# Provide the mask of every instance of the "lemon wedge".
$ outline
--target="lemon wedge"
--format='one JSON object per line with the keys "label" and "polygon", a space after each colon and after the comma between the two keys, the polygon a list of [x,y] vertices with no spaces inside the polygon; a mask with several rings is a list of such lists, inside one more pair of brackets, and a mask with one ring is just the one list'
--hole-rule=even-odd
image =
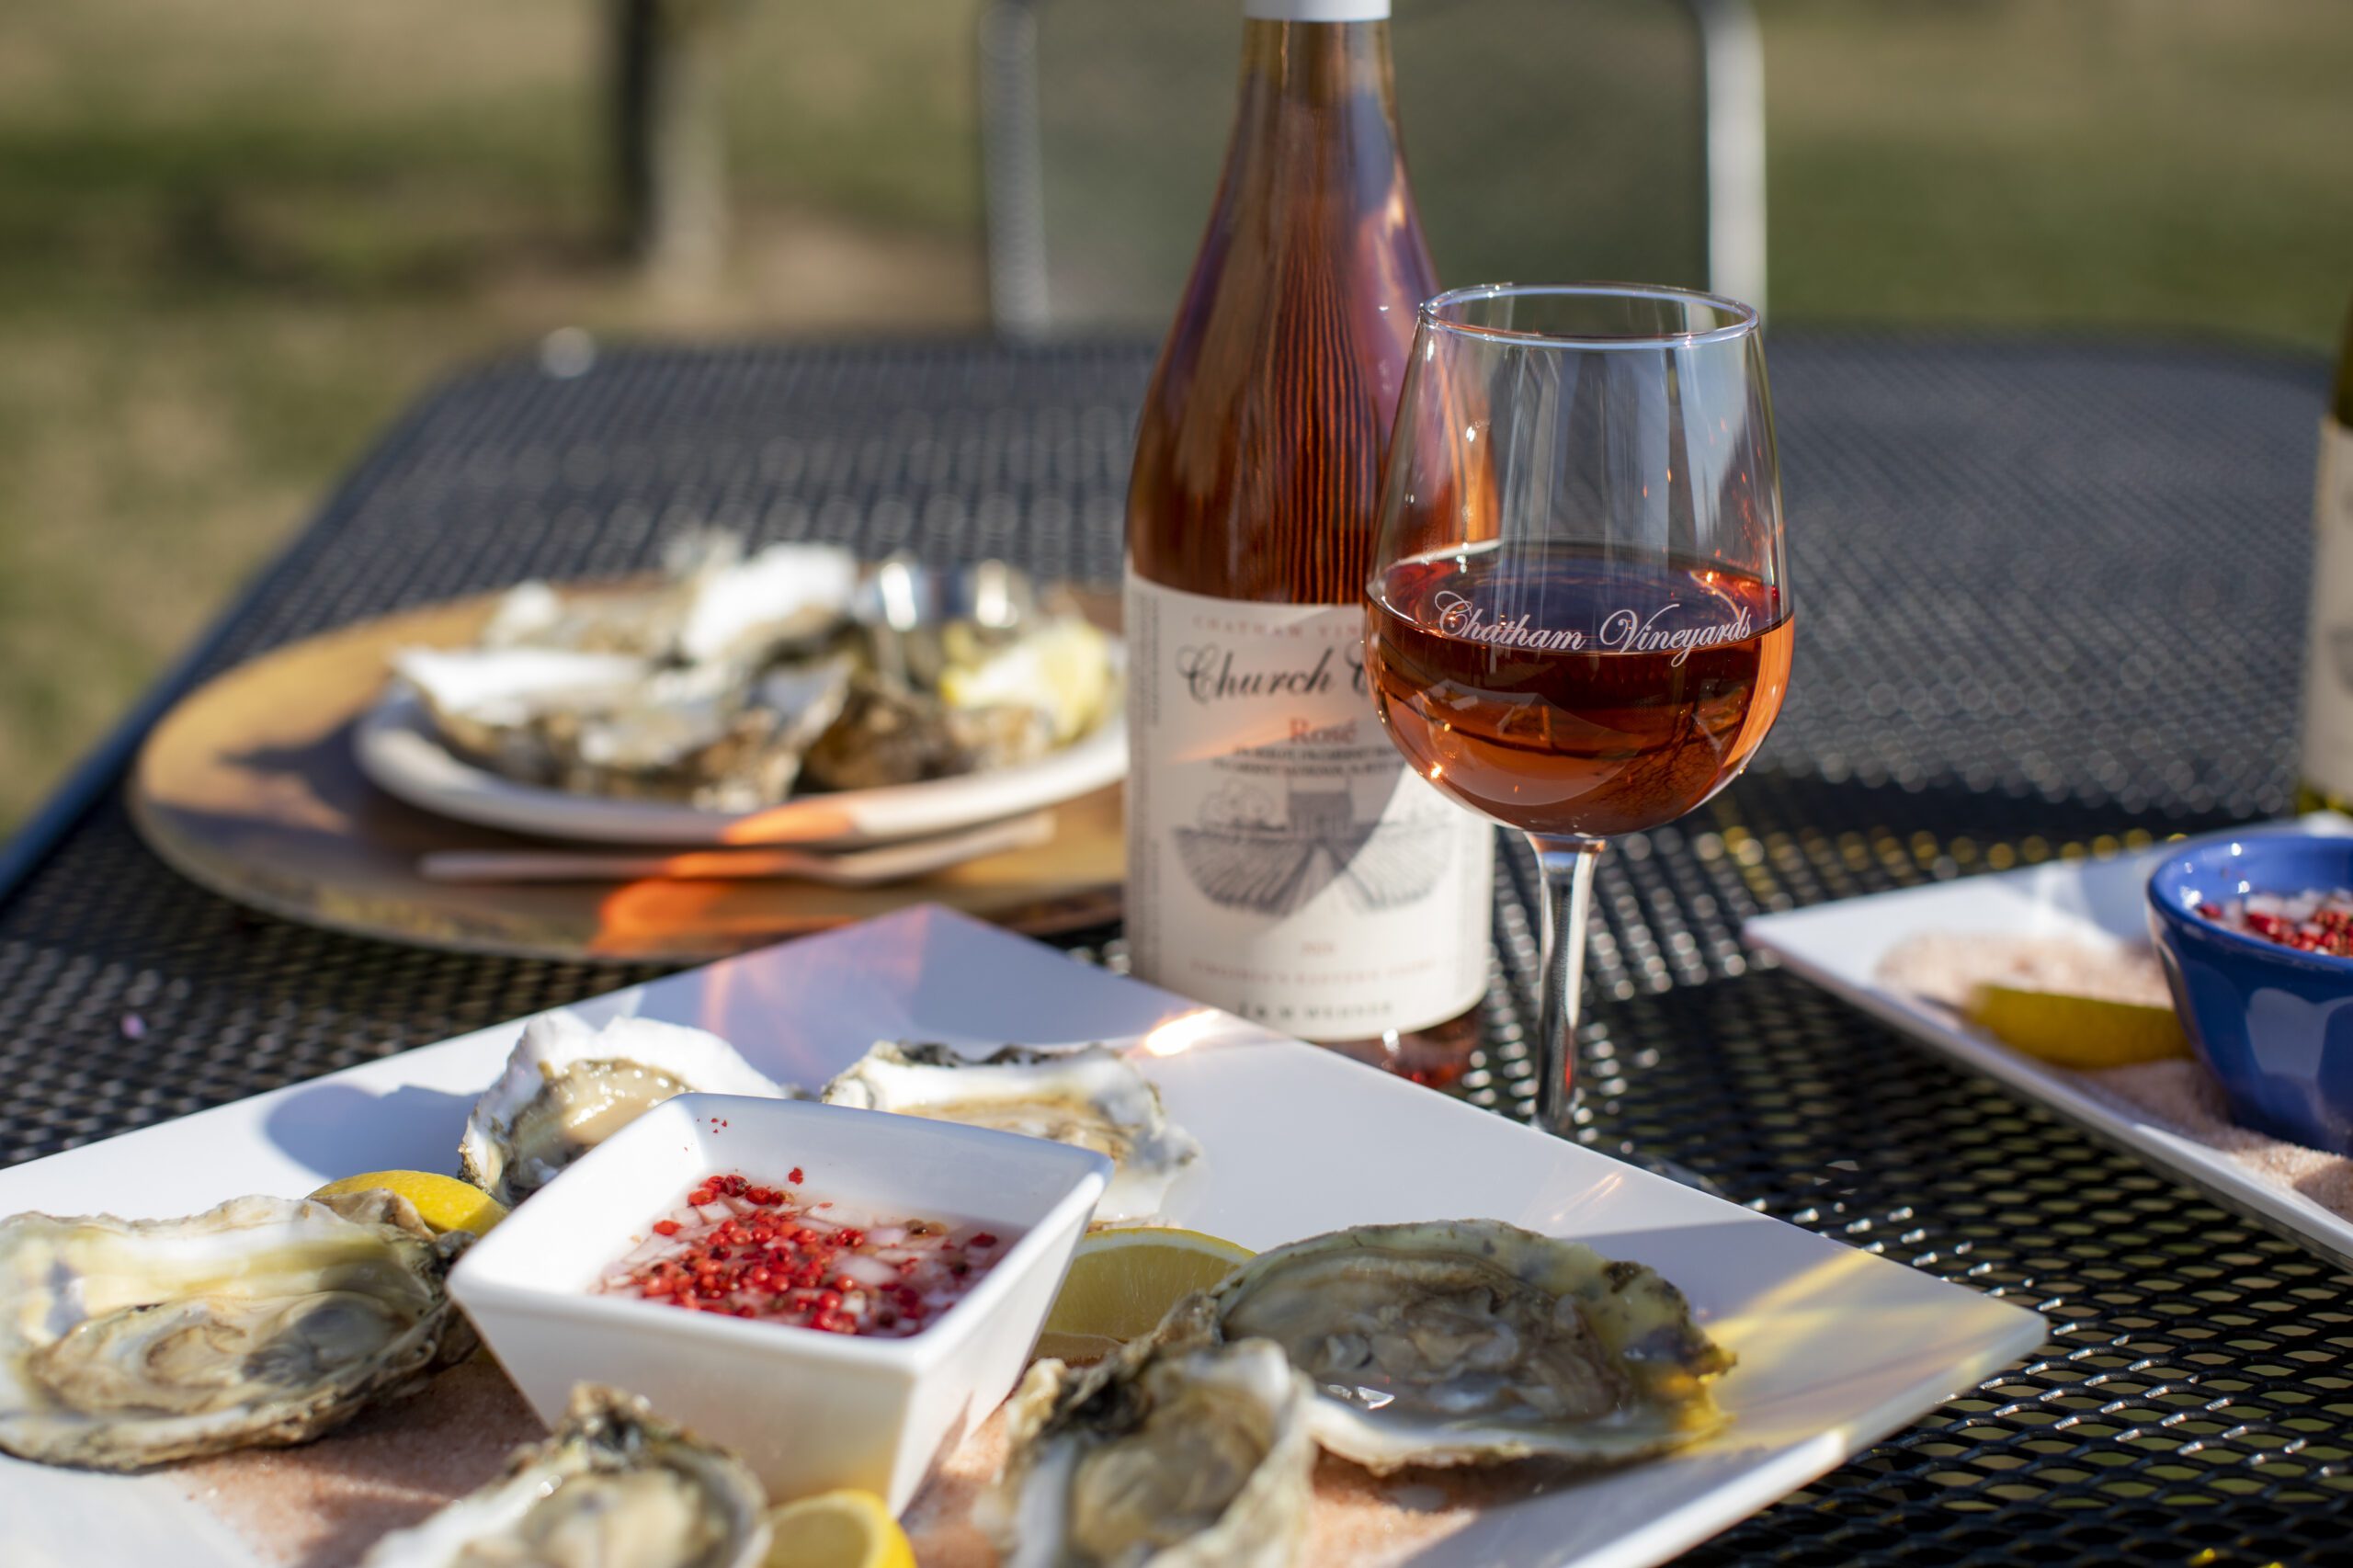
{"label": "lemon wedge", "polygon": [[356,1175],[327,1183],[310,1195],[314,1199],[375,1189],[388,1190],[408,1199],[426,1224],[437,1233],[465,1230],[479,1237],[506,1217],[507,1210],[475,1186],[450,1176],[415,1170],[390,1170]]}
{"label": "lemon wedge", "polygon": [[771,1542],[763,1568],[914,1568],[915,1560],[908,1540],[879,1495],[861,1490],[840,1490],[812,1495],[770,1512]]}
{"label": "lemon wedge", "polygon": [[1989,983],[1975,988],[1967,1011],[1971,1020],[2011,1047],[2043,1061],[2075,1069],[2107,1068],[2190,1055],[2190,1049],[2172,1007]]}
{"label": "lemon wedge", "polygon": [[1067,744],[1092,724],[1110,699],[1111,672],[1105,632],[1074,615],[1056,619],[972,665],[951,665],[939,677],[939,694],[949,706],[964,710],[1013,703],[1040,708],[1051,716],[1056,744]]}
{"label": "lemon wedge", "polygon": [[1068,1360],[1092,1360],[1109,1353],[1123,1342],[1153,1332],[1171,1305],[1189,1292],[1207,1289],[1256,1255],[1233,1243],[1199,1232],[1162,1227],[1129,1227],[1097,1231],[1084,1237],[1048,1319],[1036,1353]]}

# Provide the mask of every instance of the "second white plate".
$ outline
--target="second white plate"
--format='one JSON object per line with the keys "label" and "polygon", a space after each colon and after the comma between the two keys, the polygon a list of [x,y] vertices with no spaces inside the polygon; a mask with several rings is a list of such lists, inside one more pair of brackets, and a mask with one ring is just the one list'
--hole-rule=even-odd
{"label": "second white plate", "polygon": [[[2353,1224],[2302,1193],[2263,1183],[2221,1151],[2192,1140],[2093,1092],[2085,1077],[2024,1055],[1957,1021],[1950,1014],[1877,982],[1878,969],[1889,951],[1915,937],[1937,933],[2067,937],[2100,944],[2146,942],[2145,883],[2154,863],[2176,846],[2167,846],[2104,860],[2061,862],[1857,898],[1750,919],[1742,933],[1748,944],[1775,955],[1792,971],[1967,1067],[1987,1074],[2341,1266],[2353,1267]],[[2301,823],[2308,831],[2353,832],[2347,818],[2319,813]]]}

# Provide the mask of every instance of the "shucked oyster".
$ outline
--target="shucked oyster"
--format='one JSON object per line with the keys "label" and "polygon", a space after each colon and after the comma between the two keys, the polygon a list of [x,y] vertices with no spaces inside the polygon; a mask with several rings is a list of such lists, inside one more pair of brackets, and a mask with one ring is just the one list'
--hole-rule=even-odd
{"label": "shucked oyster", "polygon": [[616,702],[597,708],[573,707],[546,714],[537,726],[551,782],[570,791],[618,799],[680,799],[706,811],[745,812],[774,804],[790,794],[810,748],[837,720],[851,687],[851,665],[847,657],[835,656],[772,669],[749,685],[729,665],[710,663],[655,673]]}
{"label": "shucked oyster", "polygon": [[1279,1568],[1292,1562],[1305,1535],[1315,1449],[1306,1417],[1312,1397],[1277,1346],[1257,1341],[1170,1352],[1143,1339],[1084,1372],[1050,1359],[1034,1366],[1008,1408],[1012,1453],[995,1508],[1006,1568]]}
{"label": "shucked oyster", "polygon": [[782,1097],[789,1092],[751,1067],[727,1041],[704,1030],[641,1017],[620,1017],[597,1030],[569,1010],[537,1017],[527,1025],[503,1074],[477,1100],[459,1149],[464,1176],[510,1207],[549,1182],[566,1165],[649,1108],[676,1095],[693,1091]]}
{"label": "shucked oyster", "polygon": [[809,750],[805,762],[809,780],[824,789],[847,790],[887,787],[1014,766],[1037,760],[1051,749],[1055,741],[1053,716],[1042,707],[1002,702],[970,708],[950,707],[932,694],[915,691],[864,673],[854,681],[839,717]]}
{"label": "shucked oyster", "polygon": [[1322,1447],[1382,1474],[1409,1464],[1441,1466],[1542,1458],[1595,1466],[1624,1463],[1695,1442],[1722,1424],[1707,1383],[1734,1360],[1693,1322],[1681,1292],[1651,1268],[1491,1220],[1357,1227],[1263,1253],[1211,1290],[1174,1308],[1159,1336],[1172,1346],[1263,1337],[1279,1344],[1317,1391],[1309,1420]]}
{"label": "shucked oyster", "polygon": [[824,1103],[915,1115],[1069,1143],[1104,1154],[1114,1162],[1115,1173],[1096,1211],[1097,1221],[1142,1221],[1157,1215],[1170,1184],[1201,1154],[1199,1142],[1167,1119],[1155,1087],[1128,1061],[1102,1045],[1054,1051],[1009,1045],[984,1058],[966,1058],[944,1045],[882,1042],[825,1085]]}
{"label": "shucked oyster", "polygon": [[376,1190],[315,1201],[247,1196],[188,1218],[143,1221],[23,1213],[0,1222],[0,1449],[30,1460],[123,1471],[244,1447],[298,1444],[337,1426],[370,1403],[412,1392],[441,1368],[472,1352],[475,1339],[443,1291],[444,1274],[466,1237],[436,1239],[404,1198]]}
{"label": "shucked oyster", "polygon": [[418,1526],[383,1537],[362,1562],[365,1568],[757,1568],[770,1542],[764,1491],[750,1471],[732,1456],[654,1416],[645,1402],[615,1390],[585,1384],[575,1389],[566,1418],[546,1442],[517,1450],[502,1479],[447,1506]]}

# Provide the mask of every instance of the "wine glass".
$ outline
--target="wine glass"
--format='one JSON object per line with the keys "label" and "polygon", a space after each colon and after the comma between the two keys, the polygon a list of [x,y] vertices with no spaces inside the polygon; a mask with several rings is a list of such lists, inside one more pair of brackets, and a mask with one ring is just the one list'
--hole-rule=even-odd
{"label": "wine glass", "polygon": [[1529,837],[1545,884],[1537,1120],[1557,1134],[1572,1131],[1574,1041],[1594,864],[1609,837],[1664,825],[1703,803],[1742,771],[1775,720],[1788,685],[1793,642],[1775,443],[1756,312],[1731,300],[1655,286],[1496,286],[1452,290],[1421,305],[1388,459],[1368,605],[1366,671],[1384,728],[1413,767],[1452,800]]}

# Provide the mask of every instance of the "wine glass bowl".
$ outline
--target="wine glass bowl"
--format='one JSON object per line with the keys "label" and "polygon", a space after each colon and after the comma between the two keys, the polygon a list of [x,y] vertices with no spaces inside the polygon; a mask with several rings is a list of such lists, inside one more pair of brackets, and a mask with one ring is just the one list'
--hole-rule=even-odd
{"label": "wine glass bowl", "polygon": [[1540,1119],[1565,1131],[1574,1081],[1566,1038],[1574,1024],[1593,859],[1608,838],[1660,826],[1701,805],[1744,769],[1772,726],[1787,689],[1794,642],[1773,431],[1756,312],[1734,301],[1659,287],[1488,286],[1443,293],[1422,305],[1389,452],[1372,574],[1367,586],[1366,674],[1382,725],[1409,765],[1457,803],[1529,835],[1545,875],[1547,926]]}
{"label": "wine glass bowl", "polygon": [[[1787,687],[1794,633],[1776,586],[1743,574],[1665,558],[1641,564],[1583,552],[1516,551],[1490,540],[1392,566],[1372,587],[1367,659],[1377,711],[1407,761],[1445,794],[1493,821],[1536,835],[1605,838],[1657,826],[1698,807],[1737,776],[1770,728]],[[1694,644],[1686,633],[1715,632],[1720,640]]]}

